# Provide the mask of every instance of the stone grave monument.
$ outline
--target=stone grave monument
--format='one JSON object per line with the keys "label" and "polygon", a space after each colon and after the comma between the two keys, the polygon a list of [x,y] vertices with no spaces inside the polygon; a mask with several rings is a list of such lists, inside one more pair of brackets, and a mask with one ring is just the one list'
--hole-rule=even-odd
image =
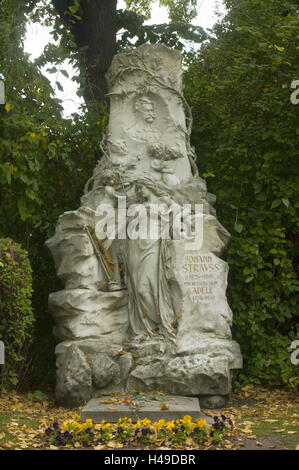
{"label": "stone grave monument", "polygon": [[64,284],[64,289],[50,294],[49,306],[55,320],[57,375],[56,395],[58,403],[67,406],[82,405],[96,393],[163,391],[168,394],[199,397],[203,407],[222,406],[231,389],[232,370],[243,367],[239,346],[231,337],[232,313],[226,298],[228,264],[220,258],[229,240],[229,234],[216,218],[215,197],[208,193],[205,181],[199,177],[194,150],[190,144],[192,121],[191,110],[183,95],[181,56],[179,52],[160,45],[145,45],[115,56],[107,75],[110,103],[110,115],[108,129],[100,145],[103,155],[86,185],[79,209],[66,212],[59,217],[55,234],[46,243],[54,258],[57,274]]}

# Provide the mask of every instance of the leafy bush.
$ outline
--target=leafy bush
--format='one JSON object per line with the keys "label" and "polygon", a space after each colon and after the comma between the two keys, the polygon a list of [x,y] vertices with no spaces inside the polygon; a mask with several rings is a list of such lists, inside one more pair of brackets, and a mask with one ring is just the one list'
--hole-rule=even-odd
{"label": "leafy bush", "polygon": [[31,268],[27,252],[18,245],[9,239],[0,239],[0,339],[4,342],[5,348],[5,365],[2,365],[0,370],[1,376],[0,388],[3,390],[13,388],[23,380],[26,373],[27,364],[25,363],[32,336],[34,320],[31,304],[32,285]]}
{"label": "leafy bush", "polygon": [[[5,105],[0,105],[0,184],[1,188],[0,219],[0,238],[9,237],[27,248],[32,269],[33,286],[32,305],[36,321],[32,349],[33,359],[29,367],[30,384],[26,381],[30,388],[46,390],[55,386],[55,370],[54,341],[52,332],[53,321],[47,307],[49,293],[61,288],[60,282],[57,278],[53,261],[44,245],[45,241],[53,235],[58,217],[67,210],[74,210],[79,206],[85,183],[90,177],[96,161],[99,144],[106,119],[93,110],[89,112],[82,106],[81,112],[70,119],[63,118],[61,102],[57,98],[53,98],[54,92],[49,82],[41,73],[41,68],[50,62],[64,72],[62,63],[68,51],[61,43],[59,48],[53,45],[45,50],[34,65],[23,49],[27,21],[36,2],[11,0],[7,2],[0,2],[0,79],[5,82]],[[37,18],[38,23],[48,20]]]}
{"label": "leafy bush", "polygon": [[298,171],[296,172],[296,156],[298,152],[298,131],[296,127],[298,108],[290,102],[292,81],[298,77],[298,51],[297,42],[298,18],[296,2],[275,0],[270,2],[263,0],[226,0],[227,16],[214,27],[214,37],[195,55],[190,55],[189,68],[185,75],[185,93],[193,109],[194,126],[193,131],[193,143],[196,147],[200,171],[203,177],[208,179],[208,190],[217,195],[217,209],[219,220],[233,235],[226,255],[230,270],[228,296],[234,315],[234,337],[240,343],[244,361],[244,368],[237,379],[237,383],[247,383],[293,386],[296,370],[290,359],[290,346],[297,334],[298,311],[297,294],[299,288],[297,271],[298,243]]}

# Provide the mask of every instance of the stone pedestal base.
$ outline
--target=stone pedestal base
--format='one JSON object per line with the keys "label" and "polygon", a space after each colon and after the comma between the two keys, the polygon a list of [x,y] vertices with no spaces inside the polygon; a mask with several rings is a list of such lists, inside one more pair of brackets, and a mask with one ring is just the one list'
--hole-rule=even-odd
{"label": "stone pedestal base", "polygon": [[233,356],[221,354],[217,355],[199,353],[179,356],[171,352],[173,345],[158,340],[145,342],[136,349],[125,350],[123,346],[114,344],[104,343],[95,339],[84,339],[79,341],[66,341],[59,344],[56,349],[57,361],[57,378],[56,395],[58,404],[70,407],[75,407],[84,403],[90,399],[94,393],[109,394],[115,392],[135,392],[148,393],[154,390],[174,395],[201,397],[203,408],[222,408],[231,390],[232,369],[242,367],[241,355],[236,346],[232,341]]}
{"label": "stone pedestal base", "polygon": [[[207,421],[208,419],[200,410],[200,405],[197,398],[193,398],[177,396],[160,395],[154,393],[147,395],[141,395],[139,398],[141,406],[135,409],[122,403],[125,396],[117,397],[94,398],[88,402],[81,412],[81,419],[83,422],[87,419],[92,419],[96,424],[104,420],[113,423],[118,422],[119,418],[131,418],[133,422],[146,418],[152,421],[158,421],[164,418],[166,421],[182,419],[186,415],[190,415],[193,419],[202,418]],[[113,403],[113,410],[109,404],[110,398]],[[161,409],[162,402],[166,409]]]}
{"label": "stone pedestal base", "polygon": [[228,361],[225,356],[213,357],[198,354],[191,356],[175,357],[168,360],[164,358],[149,364],[139,365],[130,373],[127,384],[127,389],[143,392],[151,390],[160,390],[167,393],[192,396],[207,395],[226,395],[230,393],[231,389],[231,374]]}

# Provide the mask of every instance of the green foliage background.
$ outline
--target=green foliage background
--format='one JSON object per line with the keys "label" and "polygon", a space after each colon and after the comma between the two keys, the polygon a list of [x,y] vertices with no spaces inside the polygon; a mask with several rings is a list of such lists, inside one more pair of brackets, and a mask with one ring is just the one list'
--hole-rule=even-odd
{"label": "green foliage background", "polygon": [[[185,95],[194,111],[193,144],[196,148],[200,173],[208,182],[209,191],[216,194],[218,219],[233,234],[226,256],[230,266],[229,299],[234,315],[234,338],[240,343],[244,359],[244,368],[236,378],[236,385],[247,382],[293,386],[297,371],[290,361],[289,346],[298,333],[296,310],[298,239],[297,197],[298,179],[297,165],[298,147],[298,108],[290,102],[291,82],[299,78],[298,61],[298,8],[295,1],[263,0],[226,0],[227,16],[215,26],[209,37],[199,29],[179,28],[175,23],[151,29],[142,25],[142,18],[133,12],[123,11],[122,21],[127,20],[128,31],[119,39],[119,48],[126,47],[137,30],[138,42],[163,42],[173,47],[183,48],[179,35],[205,41],[199,52],[185,53]],[[76,66],[77,54],[74,44],[49,5],[36,8],[35,1],[2,0],[0,4],[0,78],[6,81],[6,105],[0,105],[0,237],[10,237],[28,250],[33,271],[33,292],[32,303],[36,320],[30,360],[32,365],[29,371],[30,386],[42,389],[53,387],[55,374],[52,320],[47,308],[48,293],[61,289],[51,259],[44,246],[44,241],[53,234],[58,217],[62,212],[78,208],[85,183],[90,176],[99,154],[99,143],[108,117],[100,104],[82,108],[81,113],[68,120],[62,117],[62,106],[40,68],[48,62],[56,76],[56,88],[60,87],[59,76],[67,74],[62,65],[66,57]],[[61,40],[58,48],[51,43],[33,64],[22,50],[27,18],[47,24],[54,23],[54,38]],[[145,12],[149,2],[134,2],[138,8]],[[185,15],[192,14],[192,0]],[[85,74],[81,71],[81,87]],[[173,21],[179,20],[173,12]]]}
{"label": "green foliage background", "polygon": [[[0,39],[0,79],[5,80],[6,105],[0,105],[0,237],[9,237],[18,242],[28,251],[33,272],[33,293],[32,302],[36,319],[33,346],[30,350],[32,367],[29,371],[33,387],[40,388],[52,387],[55,379],[54,343],[52,333],[53,322],[47,308],[49,292],[59,290],[61,286],[56,276],[52,259],[45,248],[44,243],[53,234],[58,217],[63,212],[78,207],[85,183],[90,176],[96,160],[96,155],[105,118],[92,108],[89,113],[84,108],[81,116],[76,115],[73,120],[62,118],[62,107],[47,79],[42,74],[40,69],[51,55],[53,67],[59,66],[69,52],[63,36],[59,49],[50,46],[34,64],[23,51],[23,43],[26,23],[33,10],[35,1],[28,4],[12,0],[8,0],[1,4]],[[35,20],[42,20],[39,15],[48,15],[48,9],[37,13]]]}
{"label": "green foliage background", "polygon": [[18,245],[9,239],[0,239],[0,339],[4,342],[5,348],[5,364],[1,365],[0,374],[0,390],[13,388],[23,381],[26,376],[26,371],[28,368],[28,360],[27,353],[32,341],[34,320],[31,303],[32,285],[32,272],[27,252]]}
{"label": "green foliage background", "polygon": [[239,374],[238,382],[249,382],[273,385],[287,384],[291,387],[298,372],[290,360],[289,346],[298,334],[298,305],[297,301],[298,283],[298,160],[298,109],[290,100],[292,82],[299,77],[298,58],[298,34],[299,30],[298,7],[293,1],[230,0],[225,2],[228,9],[227,17],[213,29],[214,36],[203,46],[198,54],[189,57],[187,70],[185,74],[185,95],[192,105],[194,122],[193,140],[198,156],[198,163],[202,176],[207,178],[209,191],[217,195],[217,209],[219,219],[232,235],[226,258],[230,266],[229,299],[234,315],[234,337],[240,343],[245,365],[244,370]]}

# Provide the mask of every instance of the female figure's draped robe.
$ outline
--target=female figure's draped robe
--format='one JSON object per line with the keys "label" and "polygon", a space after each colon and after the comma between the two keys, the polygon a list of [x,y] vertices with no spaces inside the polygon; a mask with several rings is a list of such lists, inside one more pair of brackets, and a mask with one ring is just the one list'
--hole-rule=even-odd
{"label": "female figure's draped robe", "polygon": [[166,276],[165,267],[167,244],[169,240],[161,239],[161,227],[163,227],[163,214],[158,213],[158,217],[151,208],[152,204],[145,204],[146,212],[142,215],[148,219],[139,219],[141,224],[147,224],[147,228],[151,223],[151,229],[156,223],[156,232],[159,236],[154,239],[127,239],[126,254],[126,279],[129,297],[128,308],[130,324],[133,336],[157,337],[159,333],[173,342],[175,341],[175,332],[172,325],[175,321],[175,317],[169,285]]}

